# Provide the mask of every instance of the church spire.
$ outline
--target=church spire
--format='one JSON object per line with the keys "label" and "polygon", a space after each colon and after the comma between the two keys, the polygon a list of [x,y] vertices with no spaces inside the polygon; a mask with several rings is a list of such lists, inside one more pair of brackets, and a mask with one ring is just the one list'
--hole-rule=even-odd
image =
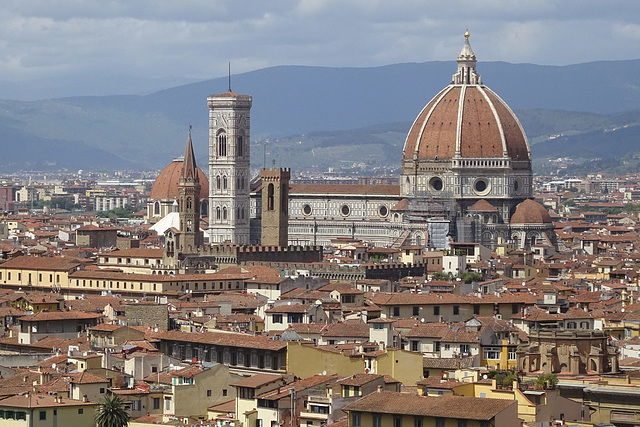
{"label": "church spire", "polygon": [[457,57],[458,69],[457,73],[453,75],[452,80],[453,84],[481,84],[481,77],[476,71],[476,57],[470,45],[469,39],[470,35],[467,29],[464,35],[465,39],[465,42],[462,49]]}
{"label": "church spire", "polygon": [[191,127],[190,125],[184,158],[183,165],[183,171],[182,178],[187,179],[198,180],[197,168],[194,154],[192,145],[191,132]]}

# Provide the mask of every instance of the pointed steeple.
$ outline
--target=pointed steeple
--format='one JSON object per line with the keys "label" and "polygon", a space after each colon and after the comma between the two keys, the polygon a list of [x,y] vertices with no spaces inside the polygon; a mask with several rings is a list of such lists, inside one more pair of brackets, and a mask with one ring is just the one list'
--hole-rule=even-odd
{"label": "pointed steeple", "polygon": [[191,127],[190,125],[184,158],[183,165],[183,171],[182,178],[187,180],[191,178],[194,182],[198,180],[197,168],[194,154],[192,145],[191,132]]}
{"label": "pointed steeple", "polygon": [[452,76],[452,83],[457,84],[481,84],[481,76],[476,71],[476,64],[477,62],[475,54],[472,49],[469,42],[470,35],[467,29],[464,35],[465,39],[465,42],[462,49],[457,57],[458,69],[457,73]]}

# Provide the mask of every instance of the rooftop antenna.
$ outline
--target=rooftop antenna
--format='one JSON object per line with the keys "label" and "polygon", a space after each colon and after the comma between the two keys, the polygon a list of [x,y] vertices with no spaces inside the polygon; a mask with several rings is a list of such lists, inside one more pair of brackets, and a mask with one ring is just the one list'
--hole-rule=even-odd
{"label": "rooftop antenna", "polygon": [[231,92],[231,77],[230,64],[230,60],[228,63],[228,91]]}

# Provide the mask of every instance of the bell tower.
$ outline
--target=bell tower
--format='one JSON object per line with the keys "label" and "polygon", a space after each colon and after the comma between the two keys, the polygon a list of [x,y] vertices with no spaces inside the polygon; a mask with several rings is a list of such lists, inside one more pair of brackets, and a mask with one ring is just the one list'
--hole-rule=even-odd
{"label": "bell tower", "polygon": [[182,174],[179,181],[179,195],[178,206],[179,214],[180,234],[178,251],[181,253],[191,253],[195,252],[196,248],[202,245],[202,236],[200,230],[200,185],[196,163],[192,145],[191,130],[189,130],[188,138],[184,157]]}
{"label": "bell tower", "polygon": [[209,118],[209,236],[212,244],[228,241],[242,245],[250,243],[250,191],[249,187],[250,173],[250,111],[252,103],[252,96],[236,94],[230,90],[226,93],[208,96]]}
{"label": "bell tower", "polygon": [[288,246],[288,201],[290,174],[290,169],[277,168],[269,169],[262,168],[261,173],[262,191],[261,234],[261,244],[264,246]]}

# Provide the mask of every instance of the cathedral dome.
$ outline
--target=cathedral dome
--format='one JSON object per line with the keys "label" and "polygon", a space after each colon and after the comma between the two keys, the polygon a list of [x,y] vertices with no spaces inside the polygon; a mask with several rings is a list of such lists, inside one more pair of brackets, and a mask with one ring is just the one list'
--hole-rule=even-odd
{"label": "cathedral dome", "polygon": [[551,224],[552,220],[547,210],[539,203],[531,199],[527,199],[517,205],[515,212],[511,219],[511,224]]}
{"label": "cathedral dome", "polygon": [[458,72],[453,75],[452,83],[437,94],[423,109],[415,120],[407,136],[403,152],[403,160],[470,158],[495,158],[530,161],[530,154],[527,139],[522,127],[512,110],[508,106],[497,94],[481,83],[480,75],[475,72],[476,57],[470,46],[467,33],[464,47],[458,56]]}
{"label": "cathedral dome", "polygon": [[[179,195],[178,187],[183,171],[184,162],[182,157],[173,161],[160,172],[153,185],[150,193],[149,198],[158,200],[169,199],[177,199]],[[207,178],[200,168],[197,169],[200,187],[200,200],[206,200],[208,197],[209,187]]]}

